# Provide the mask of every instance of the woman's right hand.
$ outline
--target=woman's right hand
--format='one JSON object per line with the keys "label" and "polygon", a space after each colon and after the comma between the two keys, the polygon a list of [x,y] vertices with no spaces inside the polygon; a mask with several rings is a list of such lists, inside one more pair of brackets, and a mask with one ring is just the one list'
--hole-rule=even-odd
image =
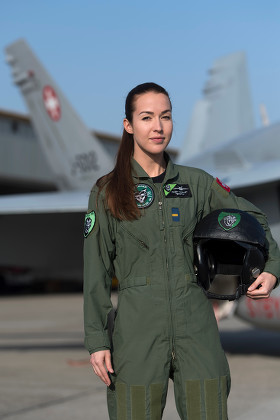
{"label": "woman's right hand", "polygon": [[107,371],[111,372],[109,373],[114,373],[111,362],[111,355],[110,350],[103,350],[92,353],[90,357],[90,362],[96,375],[99,376],[102,381],[108,386],[111,384]]}

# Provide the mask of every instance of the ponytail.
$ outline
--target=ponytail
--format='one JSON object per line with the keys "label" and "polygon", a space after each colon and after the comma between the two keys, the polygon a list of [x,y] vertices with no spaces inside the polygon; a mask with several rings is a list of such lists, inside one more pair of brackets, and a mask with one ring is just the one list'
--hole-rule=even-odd
{"label": "ponytail", "polygon": [[99,188],[99,192],[106,186],[106,191],[105,196],[106,206],[114,217],[120,220],[127,220],[131,221],[140,218],[140,212],[135,201],[135,188],[131,173],[131,161],[134,150],[134,142],[132,134],[130,134],[125,130],[123,130],[122,140],[120,144],[114,169],[108,174],[99,179],[96,184]]}
{"label": "ponytail", "polygon": [[[120,220],[126,220],[131,221],[140,218],[141,214],[135,200],[135,187],[132,176],[131,160],[134,152],[134,142],[133,135],[128,133],[124,128],[116,160],[116,164],[113,170],[108,174],[98,179],[96,183],[99,189],[99,194],[106,185],[105,198],[105,205],[114,217]],[[162,87],[154,83],[144,83],[137,86],[130,91],[127,96],[125,106],[125,114],[127,119],[131,124],[134,108],[134,103],[137,96],[150,92],[161,93],[167,96],[171,104],[170,98],[168,92]]]}

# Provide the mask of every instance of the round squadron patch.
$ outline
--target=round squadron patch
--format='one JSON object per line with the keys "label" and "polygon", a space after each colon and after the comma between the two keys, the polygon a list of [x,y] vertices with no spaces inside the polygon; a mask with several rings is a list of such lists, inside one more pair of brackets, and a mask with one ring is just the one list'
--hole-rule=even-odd
{"label": "round squadron patch", "polygon": [[135,192],[135,198],[138,208],[146,208],[150,206],[153,203],[154,199],[154,192],[152,188],[149,185],[145,184],[137,184],[136,186],[137,192]]}
{"label": "round squadron patch", "polygon": [[90,233],[93,229],[95,225],[96,220],[96,216],[94,211],[93,211],[89,213],[88,212],[85,216],[84,229],[84,237],[87,238]]}
{"label": "round squadron patch", "polygon": [[221,227],[225,230],[230,230],[236,227],[239,223],[241,219],[241,215],[238,213],[233,213],[221,212],[218,217],[218,221]]}

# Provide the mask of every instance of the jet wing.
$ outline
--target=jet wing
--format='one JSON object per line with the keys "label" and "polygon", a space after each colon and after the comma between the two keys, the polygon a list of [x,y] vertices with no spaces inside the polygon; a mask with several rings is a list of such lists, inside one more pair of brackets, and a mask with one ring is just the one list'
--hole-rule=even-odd
{"label": "jet wing", "polygon": [[280,150],[279,146],[280,122],[267,127],[263,128],[236,138],[229,140],[222,145],[210,148],[184,162],[186,165],[200,168],[220,179],[234,189],[236,189],[271,183],[280,180]]}
{"label": "jet wing", "polygon": [[242,172],[238,172],[222,177],[224,182],[234,189],[236,188],[251,187],[255,185],[267,184],[272,182],[279,181],[280,177],[280,159],[271,162],[257,163],[256,165],[246,169],[243,169]]}
{"label": "jet wing", "polygon": [[71,213],[86,212],[89,195],[89,191],[70,191],[68,192],[59,192],[45,193],[27,194],[4,196],[0,197],[0,215],[23,214],[55,213]]}

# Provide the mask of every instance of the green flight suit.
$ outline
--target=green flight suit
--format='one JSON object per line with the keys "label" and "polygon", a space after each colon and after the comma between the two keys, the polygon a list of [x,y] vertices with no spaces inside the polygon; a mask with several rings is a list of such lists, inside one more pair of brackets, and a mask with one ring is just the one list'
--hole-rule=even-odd
{"label": "green flight suit", "polygon": [[211,303],[197,283],[194,271],[192,234],[196,225],[205,215],[218,208],[238,208],[251,213],[258,219],[265,229],[270,246],[269,258],[265,270],[279,276],[279,250],[271,235],[264,215],[252,204],[228,191],[216,180],[202,170],[175,165],[169,159],[163,184],[155,184],[136,161],[132,160],[133,176],[139,195],[137,202],[142,214],[141,218],[132,222],[115,220],[103,206],[104,190],[99,196],[97,205],[97,187],[93,188],[89,201],[89,221],[85,236],[84,256],[85,260],[84,278],[85,345],[90,353],[110,348],[108,333],[108,315],[112,308],[110,297],[112,275],[116,274],[119,282],[119,300],[113,335],[112,357],[115,374],[111,376],[114,385],[108,389],[108,407],[111,420],[160,420],[165,404],[169,377],[174,380],[176,406],[181,419],[196,420],[227,420],[227,398],[230,388],[230,374],[228,364],[222,347]]}

